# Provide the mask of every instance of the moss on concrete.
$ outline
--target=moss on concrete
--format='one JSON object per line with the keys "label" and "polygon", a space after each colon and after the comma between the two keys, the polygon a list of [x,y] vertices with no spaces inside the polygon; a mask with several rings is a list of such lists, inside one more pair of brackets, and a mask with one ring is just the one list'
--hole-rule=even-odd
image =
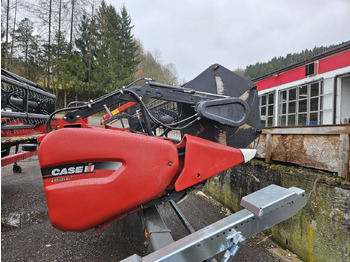
{"label": "moss on concrete", "polygon": [[254,160],[249,163],[242,164],[223,172],[209,180],[204,187],[204,191],[227,207],[234,211],[240,210],[240,199],[244,196],[270,184],[276,184],[288,188],[294,186],[304,189],[308,197],[308,204],[296,215],[290,219],[272,228],[273,238],[279,245],[292,251],[305,261],[350,261],[350,207],[349,203],[350,195],[350,182],[345,179],[336,177],[329,173],[293,166],[287,166],[279,164],[267,164],[262,161]]}

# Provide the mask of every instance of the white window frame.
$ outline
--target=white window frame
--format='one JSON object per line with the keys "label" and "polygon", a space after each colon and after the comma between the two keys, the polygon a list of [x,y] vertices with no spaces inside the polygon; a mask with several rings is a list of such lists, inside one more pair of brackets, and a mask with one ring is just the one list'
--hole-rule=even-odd
{"label": "white window frame", "polygon": [[[265,93],[259,96],[259,106],[261,121],[261,128],[274,126],[275,116],[275,98],[276,92],[274,91],[272,92]],[[265,99],[265,105],[263,102]]]}
{"label": "white window frame", "polygon": [[[315,81],[286,89],[280,90],[278,93],[278,126],[292,126],[315,125],[321,125],[323,122],[323,114],[324,108],[323,104],[324,100],[323,80]],[[318,90],[317,94],[313,94],[312,89],[316,86],[314,85],[318,85]],[[295,99],[292,98],[290,94],[295,92]],[[317,108],[315,108],[315,103],[311,102],[317,100]],[[306,88],[306,93],[301,91]],[[316,115],[317,121],[315,121],[315,113]],[[304,118],[302,119],[302,115]]]}

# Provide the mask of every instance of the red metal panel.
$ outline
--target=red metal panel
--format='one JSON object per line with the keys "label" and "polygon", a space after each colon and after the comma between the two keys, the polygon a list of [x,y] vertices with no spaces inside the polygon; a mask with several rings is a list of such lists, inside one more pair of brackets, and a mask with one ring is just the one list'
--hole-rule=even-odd
{"label": "red metal panel", "polygon": [[[11,130],[1,130],[1,137],[12,137],[23,136],[32,135],[45,134],[46,132],[46,124],[42,124],[35,127],[36,128],[28,129],[18,129],[13,131]],[[17,125],[23,125],[24,128],[26,124],[21,121],[22,120],[17,120],[6,126]],[[52,128],[56,127],[59,123],[61,121],[59,118],[55,118],[57,119],[52,120],[51,124]],[[8,118],[1,118],[1,121],[3,121],[7,119]]]}
{"label": "red metal panel", "polygon": [[319,61],[319,74],[324,73],[330,71],[348,66],[350,66],[350,50],[343,52],[326,58]]}
{"label": "red metal panel", "polygon": [[[51,132],[42,141],[39,150],[39,159],[43,177],[50,219],[53,226],[64,231],[83,231],[112,220],[114,218],[135,210],[143,204],[164,194],[167,187],[177,174],[179,166],[177,149],[171,141],[159,138],[96,128],[67,128]],[[108,163],[122,163],[115,171],[108,167]],[[92,169],[92,165],[100,165],[105,162],[106,168]]]}
{"label": "red metal panel", "polygon": [[18,162],[25,159],[33,156],[38,154],[38,153],[37,149],[36,151],[29,152],[22,152],[6,156],[1,158],[1,165],[2,167],[13,163]]}
{"label": "red metal panel", "polygon": [[[258,91],[261,91],[270,88],[302,79],[308,77],[305,74],[305,65],[298,68],[287,71],[275,76],[256,82],[256,84],[258,87]],[[350,50],[319,60],[318,65],[318,74],[320,74],[348,66],[350,66]]]}
{"label": "red metal panel", "polygon": [[[135,104],[137,103],[135,102],[127,102],[127,103],[119,107],[111,112],[112,115],[115,115],[121,112],[134,105]],[[104,121],[105,121],[109,120],[111,116],[108,114],[106,114],[102,117]]]}
{"label": "red metal panel", "polygon": [[260,91],[277,86],[287,83],[291,82],[305,78],[305,65],[301,67],[297,68],[280,74],[260,81],[256,82],[256,84],[258,87],[258,91]]}
{"label": "red metal panel", "polygon": [[240,150],[238,149],[223,145],[196,137],[185,135],[181,146],[185,145],[185,152],[184,167],[181,173],[175,183],[175,187],[176,191],[180,191],[191,186],[203,181],[212,176],[219,173],[244,161],[244,158]]}

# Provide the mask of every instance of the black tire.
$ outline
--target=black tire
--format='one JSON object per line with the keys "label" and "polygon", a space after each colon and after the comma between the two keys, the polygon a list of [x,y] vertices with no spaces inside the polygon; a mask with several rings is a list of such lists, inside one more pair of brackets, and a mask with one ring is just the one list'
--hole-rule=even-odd
{"label": "black tire", "polygon": [[22,171],[21,167],[19,165],[15,164],[13,166],[13,173],[21,173]]}
{"label": "black tire", "polygon": [[25,151],[29,151],[33,152],[33,151],[37,150],[37,144],[23,144],[22,146],[22,150]]}

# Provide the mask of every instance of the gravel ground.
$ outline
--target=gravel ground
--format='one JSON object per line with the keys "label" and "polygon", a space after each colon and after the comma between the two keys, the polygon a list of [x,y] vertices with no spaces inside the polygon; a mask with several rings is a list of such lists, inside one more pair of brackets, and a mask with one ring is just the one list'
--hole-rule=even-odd
{"label": "gravel ground", "polygon": [[[145,256],[147,252],[141,221],[137,213],[132,214],[99,231],[91,230],[82,233],[62,232],[52,227],[48,217],[45,195],[37,156],[18,163],[22,166],[22,174],[12,174],[12,165],[1,168],[1,175],[2,200],[1,211],[2,222],[1,247],[1,261],[118,261],[134,254]],[[228,213],[213,200],[201,194],[192,194],[186,201],[182,202],[179,206],[196,231],[224,217]],[[260,234],[248,240],[246,245],[239,252],[235,261],[286,261],[272,254],[268,249],[279,247],[268,239],[263,241],[264,235]],[[183,226],[175,215],[171,207],[168,204],[159,208],[165,222],[172,232],[175,240],[182,238],[187,234]]]}

